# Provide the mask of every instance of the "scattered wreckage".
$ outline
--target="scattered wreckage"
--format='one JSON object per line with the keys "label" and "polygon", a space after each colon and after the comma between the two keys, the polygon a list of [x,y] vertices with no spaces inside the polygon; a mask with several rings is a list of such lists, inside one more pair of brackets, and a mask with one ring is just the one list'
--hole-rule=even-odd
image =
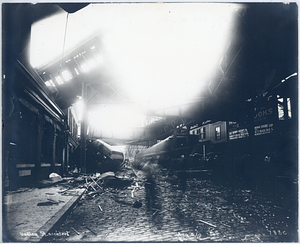
{"label": "scattered wreckage", "polygon": [[[106,173],[73,174],[73,176],[63,177],[55,173],[50,174],[48,180],[44,180],[40,182],[40,187],[48,187],[54,185],[58,185],[63,187],[59,193],[62,195],[72,195],[76,193],[76,189],[84,188],[85,189],[84,193],[81,198],[81,200],[86,200],[91,199],[102,194],[108,194],[117,202],[124,204],[131,205],[136,208],[138,208],[142,205],[139,201],[135,199],[134,195],[137,190],[141,188],[139,184],[137,180],[137,174],[134,169],[127,169],[125,170],[121,170],[116,173],[111,171],[105,172]],[[130,198],[131,201],[126,201],[118,199],[112,192],[118,191],[124,189],[128,189],[131,191]],[[39,202],[39,206],[48,206],[58,204],[58,202],[51,201],[49,198],[48,201],[40,203]],[[100,211],[104,211],[103,210],[100,205],[98,207]],[[140,178],[139,182],[143,182]]]}

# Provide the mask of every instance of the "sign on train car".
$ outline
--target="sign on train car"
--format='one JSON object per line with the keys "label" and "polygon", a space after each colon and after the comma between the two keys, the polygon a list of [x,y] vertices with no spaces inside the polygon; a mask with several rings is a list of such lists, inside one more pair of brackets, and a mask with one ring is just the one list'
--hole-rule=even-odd
{"label": "sign on train car", "polygon": [[240,123],[232,121],[229,121],[228,124],[228,136],[229,140],[233,140],[245,138],[249,137],[249,133],[247,129],[245,126],[240,124]]}
{"label": "sign on train car", "polygon": [[266,96],[260,96],[256,98],[254,110],[254,118],[253,116],[254,124],[254,136],[258,136],[273,133],[274,126],[274,122],[279,118],[276,118],[278,114],[276,110],[276,98],[269,94],[264,95]]}

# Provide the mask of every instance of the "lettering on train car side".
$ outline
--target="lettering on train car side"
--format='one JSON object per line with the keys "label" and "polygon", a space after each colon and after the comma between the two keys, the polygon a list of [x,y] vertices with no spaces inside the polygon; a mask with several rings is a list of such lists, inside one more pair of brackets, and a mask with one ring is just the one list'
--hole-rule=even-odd
{"label": "lettering on train car side", "polygon": [[268,108],[270,109],[265,109],[261,111],[259,111],[259,112],[255,114],[254,119],[259,119],[264,117],[267,116],[271,115],[273,112],[273,108]]}

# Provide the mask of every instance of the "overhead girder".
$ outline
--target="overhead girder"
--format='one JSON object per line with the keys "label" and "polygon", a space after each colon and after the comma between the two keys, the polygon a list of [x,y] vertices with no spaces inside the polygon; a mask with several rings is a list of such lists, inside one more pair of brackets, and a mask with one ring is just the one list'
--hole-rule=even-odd
{"label": "overhead girder", "polygon": [[[298,70],[298,23],[297,19],[298,9],[295,3],[286,4],[280,3],[248,3],[238,15],[239,22],[233,33],[228,51],[224,56],[216,75],[199,97],[203,97],[198,101],[193,101],[189,104],[178,107],[155,111],[154,116],[185,118],[191,121],[220,120],[242,120],[244,115],[247,111],[247,100],[272,89],[283,79]],[[7,8],[12,8],[2,13],[14,13],[4,17],[4,24],[11,20],[12,27],[17,43],[14,50],[6,49],[8,39],[4,40],[3,47],[3,56],[10,56],[17,57],[24,49],[29,36],[31,24],[36,21],[52,14],[62,11],[56,4],[35,4],[2,5]],[[73,95],[81,92],[81,86],[77,89],[73,86],[75,90],[60,88],[56,101],[62,108],[70,105],[77,96]],[[165,123],[154,124],[144,130],[158,137],[166,135],[174,130],[174,121],[167,119]],[[104,94],[118,95],[114,90],[104,87],[93,85],[91,104]],[[100,72],[84,76],[85,80],[106,80],[107,76]],[[17,20],[24,20],[21,26]],[[80,84],[82,77],[77,79]],[[9,16],[22,16],[15,18]],[[12,33],[3,33],[7,35]]]}

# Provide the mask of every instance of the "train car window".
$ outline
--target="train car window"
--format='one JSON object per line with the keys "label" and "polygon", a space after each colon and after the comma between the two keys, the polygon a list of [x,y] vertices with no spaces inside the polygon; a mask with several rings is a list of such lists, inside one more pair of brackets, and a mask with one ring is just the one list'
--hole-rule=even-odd
{"label": "train car window", "polygon": [[221,128],[222,127],[219,126],[215,127],[215,140],[221,140]]}
{"label": "train car window", "polygon": [[292,117],[291,99],[287,97],[282,97],[279,95],[277,95],[277,101],[278,115],[278,119],[280,120],[291,119]]}
{"label": "train car window", "polygon": [[278,107],[278,119],[280,120],[284,120],[284,99],[278,95],[277,97]]}
{"label": "train car window", "polygon": [[291,103],[291,99],[289,98],[287,98],[287,110],[288,114],[286,115],[288,115],[288,119],[291,119],[292,117]]}
{"label": "train car window", "polygon": [[201,130],[200,135],[200,139],[206,139],[206,127],[202,127]]}

